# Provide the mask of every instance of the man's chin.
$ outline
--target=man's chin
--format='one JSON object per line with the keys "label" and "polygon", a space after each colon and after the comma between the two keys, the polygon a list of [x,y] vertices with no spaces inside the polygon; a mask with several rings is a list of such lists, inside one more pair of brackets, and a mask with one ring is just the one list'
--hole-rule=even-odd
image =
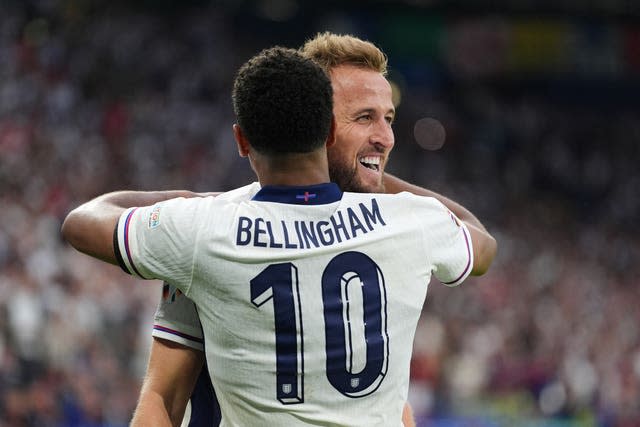
{"label": "man's chin", "polygon": [[383,176],[384,176],[382,171],[378,172],[364,167],[360,167],[357,171],[357,173],[354,180],[358,187],[360,192],[377,193],[384,192]]}
{"label": "man's chin", "polygon": [[352,182],[348,191],[352,192],[365,193],[385,193],[385,188],[383,183],[368,183],[361,181],[356,182]]}
{"label": "man's chin", "polygon": [[[331,180],[337,184],[343,191],[361,193],[380,193],[384,192],[384,185],[380,178],[376,179],[371,176],[363,176],[358,174],[356,170],[350,170],[343,168],[332,168],[330,171]],[[348,170],[349,174],[344,172]]]}

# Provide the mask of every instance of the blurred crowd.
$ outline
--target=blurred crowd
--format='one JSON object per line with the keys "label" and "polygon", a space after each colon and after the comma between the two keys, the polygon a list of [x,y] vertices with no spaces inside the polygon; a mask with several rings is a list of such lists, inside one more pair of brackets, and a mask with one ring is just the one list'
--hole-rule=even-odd
{"label": "blurred crowd", "polygon": [[[209,5],[171,15],[152,15],[134,8],[92,9],[84,2],[3,2],[0,17],[0,427],[45,426],[127,426],[136,401],[150,343],[153,312],[161,294],[159,283],[134,281],[115,268],[79,255],[62,241],[58,230],[67,211],[97,194],[118,189],[190,189],[202,192],[229,189],[254,180],[248,165],[237,156],[231,133],[230,83],[239,64],[268,43],[237,28],[226,10]],[[421,426],[482,426],[545,425],[626,427],[640,426],[640,203],[640,109],[600,106],[594,97],[590,103],[558,102],[533,91],[499,90],[485,82],[448,80],[437,87],[397,85],[402,91],[390,172],[447,195],[472,209],[498,238],[499,256],[488,274],[451,289],[432,282],[414,347],[410,399]],[[414,142],[413,123],[424,116],[436,117],[446,128],[446,142],[440,150],[427,151]],[[349,15],[330,15],[338,29],[348,29]],[[304,33],[297,45],[313,33]]]}

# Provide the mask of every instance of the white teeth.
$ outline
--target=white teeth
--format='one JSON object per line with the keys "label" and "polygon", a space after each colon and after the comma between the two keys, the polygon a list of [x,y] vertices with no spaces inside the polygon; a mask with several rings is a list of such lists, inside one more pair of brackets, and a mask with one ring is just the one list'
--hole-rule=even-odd
{"label": "white teeth", "polygon": [[381,161],[380,157],[376,156],[364,156],[360,158],[359,157],[359,162],[364,166],[375,171],[379,171],[380,169],[380,161]]}
{"label": "white teeth", "polygon": [[374,156],[365,156],[360,158],[360,162],[372,165],[379,165],[380,163],[380,157]]}

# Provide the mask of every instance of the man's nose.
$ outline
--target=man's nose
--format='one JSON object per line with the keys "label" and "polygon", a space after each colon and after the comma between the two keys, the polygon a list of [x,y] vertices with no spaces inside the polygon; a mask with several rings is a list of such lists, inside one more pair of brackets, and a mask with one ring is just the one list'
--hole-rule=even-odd
{"label": "man's nose", "polygon": [[376,122],[375,126],[375,130],[371,136],[370,142],[387,151],[391,150],[393,148],[395,141],[393,130],[390,123],[385,119],[383,119]]}

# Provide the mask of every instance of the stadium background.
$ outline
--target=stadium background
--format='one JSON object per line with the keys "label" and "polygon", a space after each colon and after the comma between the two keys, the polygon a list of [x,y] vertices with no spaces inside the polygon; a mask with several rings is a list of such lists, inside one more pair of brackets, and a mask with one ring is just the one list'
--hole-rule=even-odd
{"label": "stadium background", "polygon": [[[130,418],[146,363],[153,311],[160,294],[159,284],[136,282],[115,269],[77,254],[61,241],[58,228],[66,212],[91,196],[119,188],[219,190],[241,185],[253,178],[247,163],[238,158],[231,138],[230,84],[237,66],[260,49],[275,44],[296,47],[320,30],[350,33],[375,42],[389,55],[392,79],[400,95],[391,173],[454,197],[474,211],[497,237],[501,248],[491,272],[452,290],[432,283],[417,337],[412,366],[411,400],[421,426],[596,426],[627,427],[640,425],[640,167],[640,8],[627,1],[432,1],[306,2],[291,0],[257,1],[0,1],[0,426],[125,426]],[[436,131],[414,139],[414,125],[422,118],[436,119],[446,130],[446,142],[440,149]]]}

